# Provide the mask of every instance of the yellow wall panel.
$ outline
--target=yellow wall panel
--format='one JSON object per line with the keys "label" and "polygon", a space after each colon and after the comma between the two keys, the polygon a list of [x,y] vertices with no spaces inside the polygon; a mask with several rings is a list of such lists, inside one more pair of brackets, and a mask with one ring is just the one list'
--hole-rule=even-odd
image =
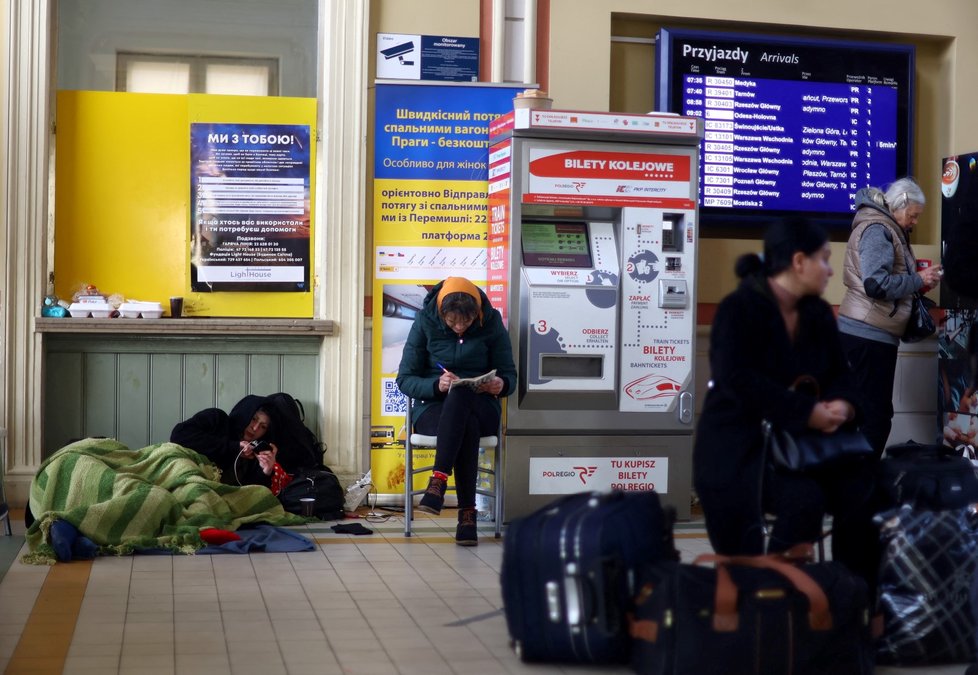
{"label": "yellow wall panel", "polygon": [[[311,138],[315,138],[316,99],[192,95],[188,96],[99,92],[59,91],[57,100],[55,238],[55,293],[66,299],[83,284],[94,284],[105,294],[119,293],[129,299],[159,301],[167,308],[169,296],[183,295],[185,316],[313,317],[313,291],[281,293],[241,292],[190,293],[189,267],[190,124],[200,122],[289,124],[309,125]],[[315,213],[315,165],[310,166],[311,211]],[[312,266],[316,225],[313,221],[309,262]],[[315,288],[316,270],[312,268],[309,275]]]}

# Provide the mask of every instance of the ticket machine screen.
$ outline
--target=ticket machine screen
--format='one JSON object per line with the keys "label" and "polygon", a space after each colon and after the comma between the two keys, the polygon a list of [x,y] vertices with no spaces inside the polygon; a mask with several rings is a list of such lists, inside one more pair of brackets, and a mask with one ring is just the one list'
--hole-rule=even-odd
{"label": "ticket machine screen", "polygon": [[523,265],[535,267],[572,268],[592,268],[592,259],[590,251],[587,224],[582,222],[522,222],[522,238]]}

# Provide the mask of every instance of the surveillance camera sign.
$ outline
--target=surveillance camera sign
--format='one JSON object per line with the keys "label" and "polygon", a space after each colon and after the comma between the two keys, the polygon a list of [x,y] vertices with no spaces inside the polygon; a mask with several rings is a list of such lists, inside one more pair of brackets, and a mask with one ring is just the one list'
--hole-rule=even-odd
{"label": "surveillance camera sign", "polygon": [[395,79],[470,82],[478,81],[479,65],[479,37],[429,36],[425,35],[380,33],[377,38],[376,79]]}

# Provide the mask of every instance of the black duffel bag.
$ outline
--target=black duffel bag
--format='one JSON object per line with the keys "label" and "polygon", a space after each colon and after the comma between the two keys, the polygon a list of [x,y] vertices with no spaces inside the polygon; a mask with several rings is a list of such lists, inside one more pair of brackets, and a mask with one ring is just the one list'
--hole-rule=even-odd
{"label": "black duffel bag", "polygon": [[304,498],[315,498],[314,516],[324,520],[342,519],[344,515],[344,504],[345,494],[337,476],[327,468],[321,469],[300,469],[295,472],[290,483],[279,493],[278,497],[285,510],[291,513],[298,514],[303,513],[300,500]]}
{"label": "black duffel bag", "polygon": [[943,445],[928,445],[910,442],[887,446],[885,458],[880,462],[878,487],[888,500],[891,506],[910,504],[922,509],[939,510],[962,508],[969,504],[978,502],[978,475],[972,462],[961,455],[954,449]]}
{"label": "black duffel bag", "polygon": [[[632,643],[631,667],[642,675],[828,675],[871,675],[875,663],[869,623],[869,601],[865,582],[848,571],[840,562],[830,562],[796,565],[774,555],[733,557],[701,556],[695,564],[659,563],[647,569],[628,625]],[[703,567],[700,562],[715,562],[717,567]]]}

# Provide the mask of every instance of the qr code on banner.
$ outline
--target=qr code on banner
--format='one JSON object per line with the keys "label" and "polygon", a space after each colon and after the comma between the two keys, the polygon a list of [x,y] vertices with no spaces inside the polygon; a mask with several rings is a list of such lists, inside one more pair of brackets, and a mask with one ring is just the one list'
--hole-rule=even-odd
{"label": "qr code on banner", "polygon": [[405,414],[407,406],[407,399],[399,390],[393,378],[382,378],[382,415],[388,415]]}

